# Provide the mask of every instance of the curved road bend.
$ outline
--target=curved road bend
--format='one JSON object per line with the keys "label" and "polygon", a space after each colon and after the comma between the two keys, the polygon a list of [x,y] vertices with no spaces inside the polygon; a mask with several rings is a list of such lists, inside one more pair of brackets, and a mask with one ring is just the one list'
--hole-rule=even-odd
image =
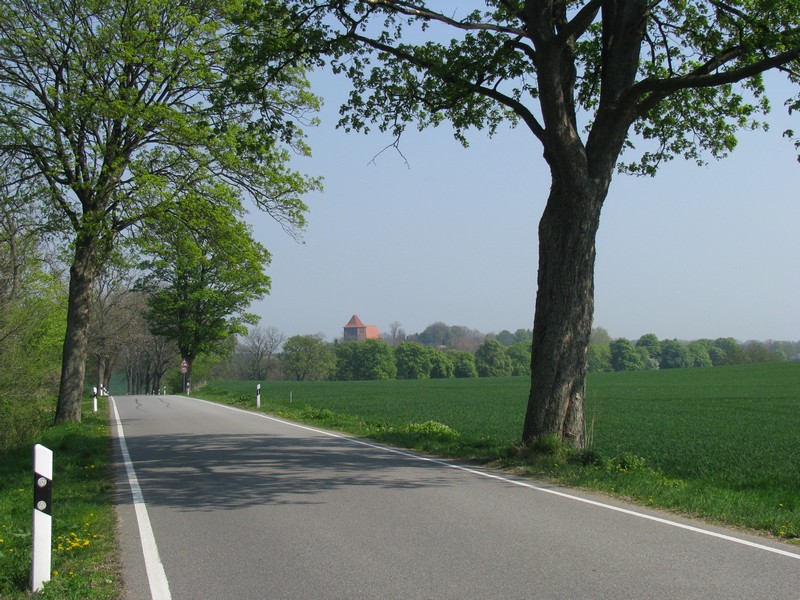
{"label": "curved road bend", "polygon": [[393,450],[253,413],[177,396],[125,396],[112,401],[112,418],[127,451],[123,458],[117,446],[123,572],[127,586],[125,599],[421,599],[695,599],[800,600],[800,549],[562,489],[516,481]]}

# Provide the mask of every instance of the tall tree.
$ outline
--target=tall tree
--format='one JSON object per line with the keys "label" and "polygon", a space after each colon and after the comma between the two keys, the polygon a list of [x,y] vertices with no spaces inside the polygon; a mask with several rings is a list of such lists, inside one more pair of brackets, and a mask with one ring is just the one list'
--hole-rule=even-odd
{"label": "tall tree", "polygon": [[371,339],[364,342],[347,342],[338,344],[334,350],[336,359],[335,370],[335,377],[339,380],[382,380],[393,379],[397,377],[397,366],[395,362],[394,348],[382,339]]}
{"label": "tall tree", "polygon": [[298,381],[311,380],[324,380],[333,372],[336,366],[336,358],[333,352],[322,339],[314,336],[291,336],[283,345],[282,361],[285,370],[293,374]]}
{"label": "tall tree", "polygon": [[691,356],[686,346],[674,339],[672,340],[665,340],[661,342],[660,367],[665,369],[672,368],[687,368],[693,366]]}
{"label": "tall tree", "polygon": [[647,366],[646,362],[647,352],[639,353],[630,341],[624,338],[620,338],[610,343],[610,366],[616,371],[626,371],[645,370]]}
{"label": "tall tree", "polygon": [[471,352],[452,349],[454,350],[446,350],[447,354],[451,357],[454,364],[454,376],[457,378],[464,378],[479,377],[475,362],[475,355]]}
{"label": "tall tree", "polygon": [[285,335],[274,326],[263,328],[256,326],[249,329],[247,334],[242,343],[245,351],[249,356],[250,372],[255,380],[262,380],[268,378],[273,357],[279,348],[287,339]]}
{"label": "tall tree", "polygon": [[438,351],[414,342],[403,342],[396,347],[394,351],[398,379],[429,379],[431,375],[432,365],[432,351]]}
{"label": "tall tree", "polygon": [[[268,293],[270,281],[264,270],[271,258],[264,247],[253,239],[248,227],[239,220],[242,210],[234,197],[209,201],[202,197],[188,196],[179,204],[174,212],[163,214],[158,221],[146,222],[139,236],[139,243],[148,258],[143,264],[142,288],[149,293],[145,315],[152,332],[175,342],[188,366],[188,377],[191,381],[192,363],[199,354],[216,354],[228,336],[247,333],[246,324],[255,324],[259,318],[246,312],[251,302]],[[221,190],[208,190],[207,195],[212,196]]]}
{"label": "tall tree", "polygon": [[105,264],[119,235],[144,218],[156,215],[173,202],[175,194],[198,189],[214,179],[252,200],[291,231],[303,226],[305,208],[299,196],[318,184],[289,169],[290,151],[307,152],[301,128],[307,111],[317,108],[317,99],[308,93],[302,66],[294,54],[283,51],[291,36],[286,31],[280,1],[268,11],[270,44],[259,64],[238,72],[235,80],[224,76],[234,58],[233,48],[249,39],[251,32],[240,20],[242,4],[233,0],[8,0],[0,5],[0,153],[24,166],[22,178],[39,180],[46,191],[41,200],[56,214],[72,241],[68,311],[56,421],[79,421],[93,284],[97,271]]}
{"label": "tall tree", "polygon": [[[348,130],[368,130],[372,123],[399,139],[408,123],[423,127],[449,120],[464,143],[469,128],[494,132],[503,121],[524,125],[541,145],[551,176],[549,197],[539,224],[538,287],[534,318],[531,387],[522,436],[524,443],[551,433],[578,447],[583,444],[586,365],[594,308],[595,236],[612,177],[618,169],[652,176],[660,164],[677,156],[700,161],[705,154],[720,158],[734,148],[736,130],[757,125],[755,117],[768,108],[761,74],[772,69],[784,70],[795,84],[800,78],[797,63],[800,52],[800,2],[765,0],[490,0],[469,3],[480,8],[467,13],[455,5],[414,0],[297,0],[296,8],[304,17],[318,17],[317,26],[330,40],[334,69],[349,76],[354,86],[341,123]],[[635,156],[633,145],[641,140],[643,150]]]}
{"label": "tall tree", "polygon": [[649,333],[641,336],[636,343],[636,348],[643,348],[647,353],[650,358],[657,360],[661,360],[661,352],[662,346],[656,335],[651,333]]}
{"label": "tall tree", "polygon": [[508,355],[504,346],[495,340],[489,339],[484,342],[477,350],[475,356],[475,362],[478,374],[482,377],[508,376],[513,374],[513,366],[511,358]]}

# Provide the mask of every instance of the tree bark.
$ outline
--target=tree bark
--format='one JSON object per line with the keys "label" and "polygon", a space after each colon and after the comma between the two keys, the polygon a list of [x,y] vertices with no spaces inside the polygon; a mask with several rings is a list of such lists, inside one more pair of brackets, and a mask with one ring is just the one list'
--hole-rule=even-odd
{"label": "tree bark", "polygon": [[630,126],[635,117],[632,105],[620,102],[635,80],[648,3],[644,0],[602,2],[603,24],[603,68],[602,93],[596,119],[586,144],[580,140],[575,111],[575,57],[573,43],[553,44],[551,20],[540,27],[540,45],[537,49],[540,98],[546,134],[541,138],[552,177],[552,187],[539,227],[539,270],[532,343],[531,386],[522,439],[524,445],[545,435],[553,435],[578,448],[584,445],[584,405],[588,347],[593,323],[595,243],[602,205],[607,195],[615,165]]}
{"label": "tree bark", "polygon": [[78,236],[73,263],[70,269],[70,278],[68,296],[67,326],[62,356],[62,371],[55,420],[56,424],[67,422],[81,422],[81,408],[88,344],[92,291],[95,274],[95,260],[96,248],[90,236]]}
{"label": "tree bark", "polygon": [[[577,180],[565,181],[556,176],[539,227],[539,270],[534,322],[531,364],[531,386],[523,433],[523,443],[528,444],[537,438],[551,434],[576,447],[584,447],[584,401],[588,346],[593,322],[595,243],[602,203],[607,193],[607,185],[599,185],[586,175]],[[576,170],[569,175],[576,177]]]}

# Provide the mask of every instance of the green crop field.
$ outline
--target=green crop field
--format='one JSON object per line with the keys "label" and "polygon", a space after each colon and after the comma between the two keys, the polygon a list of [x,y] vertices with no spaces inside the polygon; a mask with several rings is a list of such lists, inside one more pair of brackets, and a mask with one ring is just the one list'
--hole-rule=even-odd
{"label": "green crop field", "polygon": [[[576,458],[556,449],[536,455],[518,451],[529,383],[526,377],[414,381],[320,382],[262,382],[262,409],[372,439],[509,468],[522,475],[553,478],[567,484],[587,487],[622,495],[653,506],[678,510],[729,524],[765,531],[786,539],[800,537],[800,363],[781,363],[696,369],[596,374],[589,376],[586,402],[587,432],[591,448]],[[198,396],[255,407],[255,382],[227,382],[209,385]]]}

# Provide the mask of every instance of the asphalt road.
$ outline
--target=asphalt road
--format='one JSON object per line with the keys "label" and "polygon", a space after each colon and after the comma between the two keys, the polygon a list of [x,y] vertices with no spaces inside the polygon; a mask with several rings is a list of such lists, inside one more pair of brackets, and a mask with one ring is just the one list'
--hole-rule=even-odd
{"label": "asphalt road", "polygon": [[783,599],[800,600],[800,548],[617,503],[601,497],[504,477],[377,446],[256,414],[176,396],[124,396],[115,399],[124,444],[118,445],[118,492],[126,599],[455,599]]}

